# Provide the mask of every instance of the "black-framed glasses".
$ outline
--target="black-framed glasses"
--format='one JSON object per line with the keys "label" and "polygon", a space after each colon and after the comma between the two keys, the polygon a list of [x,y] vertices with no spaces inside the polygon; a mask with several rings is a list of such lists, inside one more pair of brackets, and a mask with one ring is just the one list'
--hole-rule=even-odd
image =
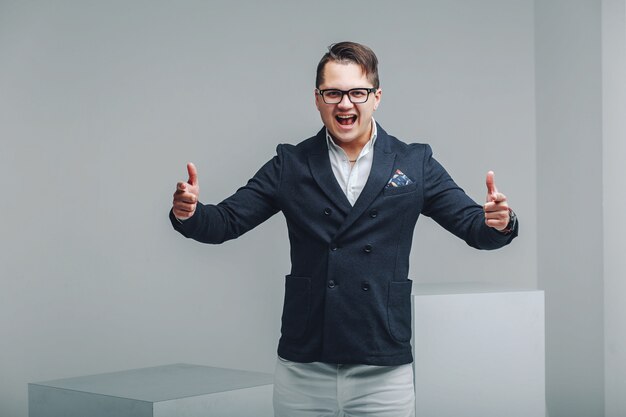
{"label": "black-framed glasses", "polygon": [[359,104],[367,102],[369,97],[370,93],[375,93],[377,90],[377,88],[354,88],[349,90],[330,89],[320,90],[322,89],[317,89],[318,94],[322,95],[323,101],[327,104],[336,104],[340,103],[343,99],[344,95],[347,95],[350,101],[355,104]]}

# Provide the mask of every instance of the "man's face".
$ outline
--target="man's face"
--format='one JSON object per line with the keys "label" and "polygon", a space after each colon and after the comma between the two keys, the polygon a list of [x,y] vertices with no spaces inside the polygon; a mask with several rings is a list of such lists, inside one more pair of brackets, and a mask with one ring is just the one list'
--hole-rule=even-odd
{"label": "man's face", "polygon": [[[375,93],[370,94],[368,99],[365,103],[355,104],[350,101],[346,93],[339,104],[326,104],[321,95],[316,93],[316,106],[320,113],[323,122],[332,137],[339,146],[343,144],[358,144],[363,145],[369,141],[371,133],[372,116],[380,101],[382,92],[379,88]],[[373,86],[359,65],[352,63],[347,64],[330,61],[324,66],[323,83],[319,86],[320,90],[330,89],[349,90],[355,88],[372,88]]]}

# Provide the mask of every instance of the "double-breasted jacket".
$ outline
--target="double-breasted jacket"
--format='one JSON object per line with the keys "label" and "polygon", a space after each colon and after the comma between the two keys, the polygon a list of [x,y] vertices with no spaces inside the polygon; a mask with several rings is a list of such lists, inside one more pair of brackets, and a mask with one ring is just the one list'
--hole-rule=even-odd
{"label": "double-breasted jacket", "polygon": [[[275,156],[260,169],[248,183],[216,206],[199,204],[194,215],[182,223],[169,214],[174,228],[185,236],[206,243],[220,243],[240,236],[281,210],[286,220],[291,250],[291,270],[285,279],[285,294],[278,354],[285,359],[300,362],[354,363],[377,365],[399,365],[411,362],[411,281],[409,277],[409,257],[415,224],[421,213],[431,217],[446,229],[477,249],[494,249],[506,245],[517,235],[517,229],[506,235],[485,225],[483,208],[464,193],[432,155],[431,147],[424,144],[407,144],[388,134],[379,125],[371,171],[362,193],[352,207],[339,186],[331,169],[324,128],[316,135],[296,145],[279,145]],[[410,179],[409,185],[397,187],[387,186],[397,169]]]}

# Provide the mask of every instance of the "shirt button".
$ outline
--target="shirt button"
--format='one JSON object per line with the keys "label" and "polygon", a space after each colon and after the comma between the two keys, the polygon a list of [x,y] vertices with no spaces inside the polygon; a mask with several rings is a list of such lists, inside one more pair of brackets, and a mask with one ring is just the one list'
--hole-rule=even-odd
{"label": "shirt button", "polygon": [[328,288],[332,289],[332,287],[333,289],[336,285],[335,281],[331,279],[331,280],[328,281]]}
{"label": "shirt button", "polygon": [[333,211],[329,208],[325,208],[324,210],[324,214],[327,216],[329,216],[332,212]]}
{"label": "shirt button", "polygon": [[371,253],[372,251],[372,246],[369,244],[368,244],[364,246],[363,250],[367,253]]}
{"label": "shirt button", "polygon": [[371,218],[373,218],[377,217],[378,213],[379,212],[375,209],[372,209],[369,214]]}
{"label": "shirt button", "polygon": [[336,243],[332,242],[330,245],[330,249],[333,251],[336,251],[338,249],[338,245]]}
{"label": "shirt button", "polygon": [[367,281],[363,281],[365,282],[362,282],[361,287],[363,291],[369,291],[370,287],[370,285]]}

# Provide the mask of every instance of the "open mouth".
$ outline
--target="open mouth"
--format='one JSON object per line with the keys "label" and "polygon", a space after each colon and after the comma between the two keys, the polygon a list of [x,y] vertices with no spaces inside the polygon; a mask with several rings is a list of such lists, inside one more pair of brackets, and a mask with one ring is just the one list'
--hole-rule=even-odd
{"label": "open mouth", "polygon": [[336,115],[335,117],[338,122],[340,125],[349,126],[353,125],[356,121],[358,116],[354,115]]}

